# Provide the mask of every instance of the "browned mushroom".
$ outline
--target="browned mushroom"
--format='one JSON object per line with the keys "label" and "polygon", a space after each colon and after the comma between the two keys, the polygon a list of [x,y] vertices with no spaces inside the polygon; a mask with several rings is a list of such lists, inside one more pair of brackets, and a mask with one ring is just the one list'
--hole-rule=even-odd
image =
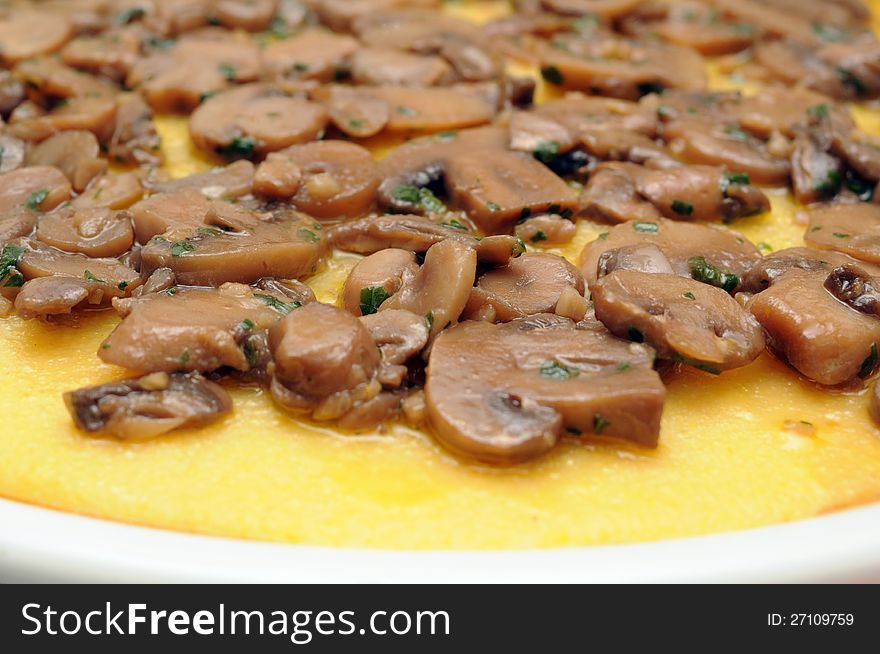
{"label": "browned mushroom", "polygon": [[263,58],[270,75],[283,79],[292,79],[315,80],[321,82],[330,82],[337,78],[347,60],[358,48],[358,41],[350,36],[337,34],[322,29],[310,28],[298,33],[292,37],[270,43],[263,52]]}
{"label": "browned mushroom", "polygon": [[382,303],[410,281],[419,269],[415,254],[410,251],[393,248],[388,248],[369,255],[354,267],[346,280],[340,295],[340,302],[343,308],[356,315],[367,315],[377,312]]}
{"label": "browned mushroom", "polygon": [[381,392],[381,384],[375,379],[380,363],[380,353],[367,328],[356,318],[346,311],[325,304],[313,303],[291,313],[275,325],[269,332],[269,343],[273,358],[271,390],[273,398],[283,407],[296,411],[312,412],[312,417],[317,420],[336,419],[347,413],[357,404],[372,399]]}
{"label": "browned mushroom", "polygon": [[431,334],[435,335],[451,324],[457,322],[466,305],[476,277],[476,253],[473,248],[455,240],[448,239],[434,245],[427,252],[423,265],[399,291],[382,303],[378,310],[403,309],[426,318],[430,325]]}
{"label": "browned mushroom", "polygon": [[757,321],[723,290],[678,275],[618,269],[590,286],[597,318],[616,336],[650,344],[656,350],[659,357],[683,362],[713,373],[746,365],[755,359],[765,348],[763,332]]}
{"label": "browned mushroom", "polygon": [[580,16],[587,14],[611,20],[621,18],[636,9],[644,0],[540,0],[541,5],[551,11],[566,15]]}
{"label": "browned mushroom", "polygon": [[49,211],[70,198],[71,188],[70,182],[59,169],[49,166],[29,166],[0,175],[0,214],[6,214],[10,211],[24,207],[33,211]]}
{"label": "browned mushroom", "polygon": [[140,55],[141,37],[139,30],[124,27],[120,29],[111,29],[96,35],[82,34],[70,41],[61,51],[61,59],[64,64],[121,82],[126,76]]}
{"label": "browned mushroom", "polygon": [[264,154],[296,144],[314,140],[322,134],[328,120],[326,112],[321,105],[285,95],[273,87],[262,84],[251,84],[224,91],[210,97],[195,109],[190,119],[190,134],[195,145],[205,151],[238,158]]}
{"label": "browned mushroom", "polygon": [[759,293],[767,288],[781,276],[791,270],[798,270],[806,272],[823,272],[826,276],[835,268],[852,264],[857,264],[871,274],[880,274],[880,268],[862,263],[844,254],[831,251],[826,251],[805,247],[794,247],[775,251],[766,255],[757,261],[752,268],[742,275],[742,290],[751,293]]}
{"label": "browned mushroom", "polygon": [[566,89],[587,91],[616,98],[637,99],[649,92],[673,88],[692,90],[703,89],[707,82],[702,58],[690,48],[634,41],[618,38],[595,38],[587,40],[579,36],[558,35],[551,44],[545,44],[540,50],[542,76],[548,81]]}
{"label": "browned mushroom", "polygon": [[386,101],[358,87],[335,85],[324,85],[312,91],[311,97],[324,105],[334,126],[344,134],[357,138],[368,138],[381,132],[387,125],[390,119],[391,107]]}
{"label": "browned mushroom", "polygon": [[246,335],[270,328],[299,304],[287,302],[287,297],[237,284],[227,284],[218,289],[186,289],[172,286],[164,291],[115,302],[114,306],[123,315],[123,320],[101,345],[98,354],[103,361],[141,372],[210,371],[225,366],[241,371],[248,371],[252,366],[244,346]]}
{"label": "browned mushroom", "polygon": [[218,21],[223,25],[232,29],[242,29],[253,32],[261,31],[268,27],[278,8],[279,0],[217,0],[214,9]]}
{"label": "browned mushroom", "polygon": [[579,207],[584,216],[606,222],[647,221],[658,221],[662,214],[656,207],[639,194],[634,177],[631,173],[630,164],[604,163],[595,168],[579,197]]}
{"label": "browned mushroom", "polygon": [[107,144],[108,155],[113,161],[131,164],[157,164],[162,162],[162,155],[160,147],[161,141],[152,119],[152,110],[140,95],[135,93],[122,93],[117,97],[114,129]]}
{"label": "browned mushroom", "polygon": [[866,271],[855,265],[844,265],[833,269],[824,282],[824,287],[838,299],[856,310],[866,314],[880,317],[880,280]]}
{"label": "browned mushroom", "polygon": [[761,254],[753,244],[734,231],[705,225],[661,219],[655,222],[643,222],[635,221],[619,225],[585,246],[581,256],[581,269],[590,287],[599,277],[599,260],[605,252],[626,246],[648,244],[655,244],[666,258],[676,274],[690,277],[716,285],[731,291],[739,286],[740,277],[750,270],[754,264],[761,260]]}
{"label": "browned mushroom", "polygon": [[0,174],[9,172],[18,168],[23,164],[25,156],[25,145],[23,141],[9,134],[0,134]]}
{"label": "browned mushroom", "polygon": [[118,210],[127,208],[142,198],[144,190],[140,174],[135,171],[102,176],[94,179],[84,191],[70,202],[73,207],[85,209],[100,207],[105,207]]}
{"label": "browned mushroom", "polygon": [[282,200],[291,198],[299,189],[302,182],[302,171],[299,166],[282,153],[274,152],[268,155],[264,161],[260,163],[255,172],[253,183],[253,191],[255,195],[270,199]]}
{"label": "browned mushroom", "polygon": [[564,98],[543,103],[533,108],[531,113],[564,126],[574,136],[584,133],[601,133],[613,129],[652,137],[656,135],[657,125],[655,108],[650,105],[612,98],[589,96],[575,92],[569,92]]}
{"label": "browned mushroom", "polygon": [[556,214],[544,214],[528,218],[516,226],[515,233],[522,241],[536,245],[560,245],[571,242],[576,232],[576,227],[575,223]]}
{"label": "browned mushroom", "polygon": [[497,325],[479,321],[465,322],[443,333],[432,346],[425,389],[428,422],[440,443],[459,455],[499,465],[519,463],[547,452],[564,433],[621,437],[649,447],[656,444],[665,389],[653,367],[653,352],[647,347],[618,340],[596,323],[586,323],[578,330],[570,319],[555,316],[538,315]]}
{"label": "browned mushroom", "polygon": [[[367,329],[380,351],[382,358],[382,364],[386,366],[401,366],[420,352],[427,344],[429,332],[428,321],[423,317],[408,311],[394,309],[363,316],[360,321]],[[387,384],[384,380],[382,385],[392,385],[399,386],[403,379],[398,379],[395,384]]]}
{"label": "browned mushroom", "polygon": [[24,159],[27,166],[53,166],[63,172],[71,182],[73,189],[78,192],[83,191],[93,178],[105,172],[107,168],[107,161],[99,156],[100,146],[94,134],[88,131],[71,130],[57,133],[32,148]]}
{"label": "browned mushroom", "polygon": [[837,204],[816,206],[808,211],[809,225],[804,237],[807,244],[822,249],[838,251],[867,262],[876,264],[880,263],[880,205],[869,203]]}
{"label": "browned mushroom", "polygon": [[134,235],[130,215],[126,212],[120,212],[107,208],[83,208],[65,207],[41,217],[37,224],[36,238],[47,244],[68,252],[78,252],[93,257],[113,257],[121,255],[130,249],[134,240]]}
{"label": "browned mushroom", "polygon": [[728,15],[750,24],[762,32],[775,37],[792,37],[805,44],[815,44],[819,39],[808,18],[802,11],[783,11],[767,3],[754,0],[717,0],[716,4],[719,10]]}
{"label": "browned mushroom", "polygon": [[471,291],[463,317],[470,319],[487,319],[493,322],[504,322],[520,317],[542,313],[552,313],[564,291],[568,288],[573,288],[582,296],[586,287],[580,271],[563,258],[553,254],[532,252],[511,260],[506,265],[490,270],[479,277],[476,286]]}
{"label": "browned mushroom", "polygon": [[176,429],[200,427],[211,423],[232,411],[232,400],[223,388],[196,373],[184,374],[153,373],[144,377],[113,382],[65,393],[64,400],[78,428],[89,433],[105,433],[127,440],[141,440],[151,438]]}
{"label": "browned mushroom", "polygon": [[816,130],[799,130],[794,142],[794,148],[791,159],[792,190],[796,199],[805,205],[835,195],[841,188],[844,178],[844,169],[841,161],[829,153],[830,143]]}
{"label": "browned mushroom", "polygon": [[[213,169],[203,173],[198,173],[172,180],[160,181],[148,181],[148,185],[155,194],[168,194],[188,189],[196,190],[204,197],[210,199],[222,199],[227,200],[244,196],[251,192],[253,183],[255,169],[251,162],[243,160],[232,163],[227,166]],[[144,202],[149,202],[149,198]]]}
{"label": "browned mushroom", "polygon": [[324,141],[291,147],[278,154],[290,161],[301,173],[301,182],[292,195],[292,202],[299,209],[319,219],[330,219],[363,216],[375,205],[376,193],[380,182],[379,168],[368,150],[355,144],[336,140]]}
{"label": "browned mushroom", "polygon": [[35,7],[5,8],[0,17],[0,60],[7,66],[26,59],[56,51],[62,47],[72,35],[73,29],[71,22],[62,16],[47,17],[45,12]]}
{"label": "browned mushroom", "polygon": [[10,71],[2,70],[0,73],[0,117],[9,117],[16,108],[25,101],[26,97],[25,88],[21,81],[14,78]]}
{"label": "browned mushroom", "polygon": [[260,52],[256,44],[248,38],[232,36],[222,38],[188,36],[180,39],[169,49],[159,51],[138,61],[127,75],[126,84],[129,88],[139,88],[151,106],[158,111],[190,111],[197,107],[204,97],[227,88],[230,84],[254,81],[259,77],[261,70]]}
{"label": "browned mushroom", "polygon": [[740,51],[750,46],[758,31],[749,23],[726,19],[711,7],[699,2],[683,2],[670,6],[664,21],[651,21],[644,28],[677,45],[690,47],[707,56],[717,56]]}
{"label": "browned mushroom", "polygon": [[877,349],[880,342],[880,320],[877,316],[864,314],[841,302],[823,286],[828,273],[793,269],[776,278],[768,289],[755,295],[746,306],[758,320],[767,333],[770,345],[804,376],[824,385],[836,385],[869,377],[875,370],[877,363]]}
{"label": "browned mushroom", "polygon": [[263,277],[274,277],[295,279],[311,272],[326,249],[326,241],[321,230],[321,226],[308,216],[286,208],[267,214],[255,214],[221,201],[213,201],[213,205],[201,216],[200,224],[173,229],[162,236],[153,236],[141,249],[142,272],[146,274],[163,267],[172,269],[180,283],[190,285],[217,285],[227,282],[251,283]]}
{"label": "browned mushroom", "polygon": [[351,78],[356,84],[375,85],[392,85],[422,87],[429,86],[440,86],[452,83],[456,78],[452,68],[442,57],[431,55],[422,55],[404,52],[387,47],[360,48],[351,56]]}
{"label": "browned mushroom", "polygon": [[321,21],[335,31],[351,31],[358,19],[372,16],[378,13],[399,8],[404,9],[438,6],[439,0],[320,0],[313,4],[313,9],[317,14]]}
{"label": "browned mushroom", "polygon": [[93,258],[77,253],[68,253],[34,241],[30,241],[24,244],[24,250],[17,263],[17,268],[27,280],[43,277],[56,276],[65,276],[85,280],[100,286],[104,293],[103,302],[108,303],[114,297],[122,297],[127,295],[141,283],[140,276],[133,270],[114,258]]}
{"label": "browned mushroom", "polygon": [[753,95],[741,97],[735,106],[730,107],[732,114],[741,128],[761,138],[768,139],[775,131],[790,137],[795,136],[797,126],[806,126],[815,117],[827,114],[832,115],[835,122],[850,127],[854,125],[847,109],[823,94],[802,87],[786,88],[768,87]]}
{"label": "browned mushroom", "polygon": [[599,279],[618,270],[629,270],[650,273],[675,274],[669,261],[660,249],[654,243],[643,243],[639,244],[629,245],[603,252],[599,258],[597,272]]}
{"label": "browned mushroom", "polygon": [[25,320],[39,317],[50,318],[72,313],[73,309],[106,307],[110,298],[106,295],[106,284],[82,278],[63,276],[48,276],[31,279],[24,284],[16,296],[14,304],[16,313]]}
{"label": "browned mushroom", "polygon": [[498,232],[517,219],[536,213],[559,213],[571,215],[577,207],[577,199],[573,190],[561,179],[532,157],[518,153],[500,151],[488,158],[481,152],[453,155],[445,164],[445,178],[447,191],[481,228],[490,233]]}

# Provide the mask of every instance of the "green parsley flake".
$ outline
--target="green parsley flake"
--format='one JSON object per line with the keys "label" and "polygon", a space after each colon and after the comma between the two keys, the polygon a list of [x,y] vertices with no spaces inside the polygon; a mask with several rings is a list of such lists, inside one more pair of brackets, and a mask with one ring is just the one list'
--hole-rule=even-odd
{"label": "green parsley flake", "polygon": [[680,215],[692,215],[694,208],[693,204],[685,201],[679,200],[673,200],[671,207],[674,212]]}
{"label": "green parsley flake", "polygon": [[659,226],[656,222],[646,221],[635,221],[633,224],[633,229],[638,232],[647,233],[657,233],[659,230]]}
{"label": "green parsley flake", "polygon": [[692,278],[697,281],[721,288],[727,292],[731,292],[739,285],[740,281],[739,277],[735,274],[731,272],[722,270],[708,263],[704,257],[700,256],[688,258],[688,264]]}
{"label": "green parsley flake", "polygon": [[580,370],[568,366],[554,359],[545,361],[541,366],[539,371],[542,376],[555,379],[565,380],[570,379],[580,374]]}
{"label": "green parsley flake", "polygon": [[382,286],[363,287],[360,292],[360,308],[362,315],[369,315],[377,313],[379,308],[390,296],[387,290]]}
{"label": "green parsley flake", "polygon": [[25,207],[33,211],[42,211],[40,205],[45,201],[49,194],[48,190],[44,189],[35,192],[30,195],[24,204]]}
{"label": "green parsley flake", "polygon": [[171,249],[171,253],[172,257],[179,257],[188,252],[196,251],[196,246],[192,243],[185,240],[181,240],[176,242],[172,244]]}
{"label": "green parsley flake", "polygon": [[600,414],[595,414],[593,421],[593,429],[595,434],[599,435],[612,424],[606,419]]}
{"label": "green parsley flake", "polygon": [[553,84],[559,85],[563,83],[564,77],[557,67],[553,65],[549,65],[541,68],[541,74],[544,80]]}

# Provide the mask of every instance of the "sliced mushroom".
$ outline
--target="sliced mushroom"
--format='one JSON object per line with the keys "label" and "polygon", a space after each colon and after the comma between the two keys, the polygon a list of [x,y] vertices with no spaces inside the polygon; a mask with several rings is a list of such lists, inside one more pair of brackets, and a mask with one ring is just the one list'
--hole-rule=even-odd
{"label": "sliced mushroom", "polygon": [[280,153],[301,171],[302,181],[292,197],[293,204],[302,211],[320,219],[327,219],[363,216],[374,206],[377,190],[380,182],[379,168],[368,150],[355,144],[336,140],[328,140],[289,148]]}
{"label": "sliced mushroom", "polygon": [[775,251],[759,259],[752,268],[742,275],[742,290],[751,293],[759,293],[767,288],[784,274],[791,270],[798,270],[806,272],[823,272],[826,276],[835,268],[852,264],[858,264],[873,274],[880,273],[880,269],[869,265],[860,263],[847,255],[831,251],[826,251],[805,247],[794,247]]}
{"label": "sliced mushroom", "polygon": [[792,138],[796,133],[796,128],[808,125],[813,116],[829,113],[835,122],[852,127],[852,120],[847,109],[823,94],[801,87],[788,88],[768,87],[753,95],[741,97],[731,112],[741,128],[763,139],[768,139],[775,131]]}
{"label": "sliced mushroom", "polygon": [[58,276],[65,276],[88,281],[101,287],[104,294],[102,301],[108,304],[112,297],[124,297],[141,284],[140,276],[133,270],[114,258],[93,258],[77,253],[68,253],[37,242],[27,242],[24,247],[24,251],[18,261],[17,267],[27,280],[43,277]]}
{"label": "sliced mushroom", "polygon": [[84,34],[78,36],[69,42],[60,53],[62,62],[69,66],[107,77],[117,82],[123,81],[140,55],[141,37],[139,29],[123,28],[121,29],[109,29],[103,33],[94,35]]}
{"label": "sliced mushroom", "polygon": [[254,166],[251,162],[243,160],[202,173],[193,174],[189,176],[168,181],[151,182],[148,184],[153,192],[157,194],[168,194],[187,189],[196,189],[204,198],[213,199],[230,199],[239,198],[250,193],[252,189],[255,171]]}
{"label": "sliced mushroom", "polygon": [[582,296],[586,287],[580,271],[563,258],[553,254],[532,252],[511,260],[504,266],[490,270],[479,277],[476,286],[471,290],[464,316],[471,319],[488,318],[492,321],[504,322],[520,317],[542,313],[552,313],[566,288],[573,288]]}
{"label": "sliced mushroom", "polygon": [[0,117],[9,117],[15,109],[25,101],[26,97],[25,88],[21,81],[14,78],[9,70],[2,70],[0,73]]}
{"label": "sliced mushroom", "polygon": [[107,145],[108,156],[115,162],[132,164],[157,164],[162,162],[161,141],[153,121],[152,110],[140,95],[135,93],[123,93],[117,97],[114,129]]}
{"label": "sliced mushroom", "polygon": [[388,248],[369,255],[354,267],[346,280],[340,295],[342,307],[357,316],[375,313],[382,303],[410,281],[419,269],[414,252],[393,248]]}
{"label": "sliced mushroom", "polygon": [[360,48],[351,57],[351,78],[356,84],[373,85],[394,85],[419,87],[440,86],[452,83],[456,79],[452,67],[440,56],[412,54],[386,47]]}
{"label": "sliced mushroom", "polygon": [[662,215],[656,207],[639,194],[634,176],[629,168],[630,164],[605,163],[598,165],[579,196],[579,209],[586,217],[608,222],[647,221],[658,221]]}
{"label": "sliced mushroom", "polygon": [[590,96],[575,92],[569,92],[562,99],[549,101],[532,108],[531,113],[564,126],[573,135],[600,133],[610,130],[621,130],[631,133],[636,133],[651,137],[656,136],[657,120],[655,108],[646,104],[613,98]]}
{"label": "sliced mushroom", "polygon": [[844,265],[833,269],[825,281],[823,286],[836,298],[856,310],[866,314],[880,317],[880,280],[866,271],[854,265]]}
{"label": "sliced mushroom", "polygon": [[515,231],[516,235],[525,242],[537,245],[560,245],[568,243],[574,238],[577,229],[575,223],[556,214],[544,214],[529,218],[522,222],[517,224]]}
{"label": "sliced mushroom", "polygon": [[9,134],[0,134],[0,174],[9,172],[18,168],[24,163],[25,153],[25,145],[23,141]]}
{"label": "sliced mushroom", "polygon": [[269,342],[274,362],[271,385],[272,397],[283,407],[294,410],[312,412],[312,417],[319,420],[336,419],[347,413],[358,403],[373,399],[382,389],[375,377],[380,365],[380,353],[367,328],[356,318],[346,311],[325,304],[313,303],[289,314],[270,330]]}
{"label": "sliced mushroom", "polygon": [[691,47],[706,56],[718,56],[741,51],[749,47],[757,34],[757,30],[749,23],[727,19],[711,7],[698,2],[677,3],[669,8],[668,14],[663,21],[651,22],[647,28],[665,40],[680,46]]}
{"label": "sliced mushroom", "polygon": [[313,7],[321,22],[336,31],[351,31],[358,19],[371,17],[382,12],[397,9],[412,9],[424,7],[438,7],[438,0],[319,0]]}
{"label": "sliced mushroom", "polygon": [[807,244],[821,249],[837,251],[873,264],[880,264],[880,205],[869,203],[837,204],[816,206],[808,211],[809,225],[804,237]]}
{"label": "sliced mushroom", "polygon": [[269,291],[261,291],[237,284],[228,284],[218,289],[187,289],[172,287],[163,291],[114,303],[124,319],[100,346],[98,356],[105,362],[141,372],[212,371],[225,366],[241,371],[247,371],[252,367],[243,346],[246,334],[270,328],[295,307],[284,297],[279,297]]}
{"label": "sliced mushroom", "polygon": [[719,10],[726,14],[751,24],[762,32],[775,37],[791,37],[807,44],[816,44],[818,38],[810,22],[802,11],[782,11],[768,3],[751,0],[717,0],[716,4]]}
{"label": "sliced mushroom", "polygon": [[63,16],[46,17],[45,12],[37,8],[17,7],[6,9],[0,16],[0,60],[7,66],[29,58],[54,52],[61,48],[73,34],[73,25]]}
{"label": "sliced mushroom", "polygon": [[740,277],[752,268],[761,258],[761,254],[753,244],[734,231],[705,225],[661,219],[655,222],[630,222],[616,226],[605,235],[586,245],[581,256],[581,269],[590,287],[599,277],[599,260],[605,252],[627,246],[649,244],[655,244],[666,258],[676,275],[709,278],[717,285],[727,286],[729,291],[739,286]]}
{"label": "sliced mushroom", "polygon": [[269,73],[277,78],[313,80],[321,82],[332,82],[343,69],[348,59],[358,50],[358,41],[350,36],[338,34],[321,29],[309,28],[298,33],[292,37],[270,43],[263,52],[263,57]]}
{"label": "sliced mushroom", "polygon": [[667,88],[698,90],[705,88],[706,76],[702,58],[693,50],[676,46],[634,41],[618,38],[599,38],[587,40],[580,37],[559,35],[555,38],[552,45],[544,45],[540,50],[542,73],[545,79],[566,89],[588,91],[595,94],[633,100],[653,91],[661,91]]}
{"label": "sliced mushroom", "polygon": [[242,29],[253,32],[258,32],[267,28],[278,10],[279,0],[217,0],[214,10],[217,18],[221,24],[232,29]]}
{"label": "sliced mushroom", "polygon": [[636,245],[629,245],[614,249],[604,251],[598,259],[598,276],[600,280],[607,275],[619,270],[625,270],[649,273],[674,274],[674,271],[669,261],[660,249],[654,243],[645,243]]}
{"label": "sliced mushroom", "polygon": [[79,209],[89,209],[104,207],[117,210],[126,209],[142,198],[144,191],[141,175],[137,172],[126,172],[108,175],[104,175],[93,180],[83,192],[71,201],[71,205]]}
{"label": "sliced mushroom", "polygon": [[205,151],[238,158],[264,154],[296,144],[314,140],[322,134],[329,118],[321,105],[308,101],[287,96],[270,86],[262,84],[251,84],[224,91],[210,97],[194,110],[190,119],[190,134],[195,145]]}
{"label": "sliced mushroom", "polygon": [[773,156],[762,141],[753,137],[734,124],[721,124],[710,120],[681,118],[673,120],[665,124],[663,135],[673,153],[686,163],[716,166],[725,166],[730,170],[748,174],[752,181],[759,184],[784,185],[788,183],[790,172],[790,163],[785,159]]}
{"label": "sliced mushroom", "polygon": [[93,178],[104,173],[107,168],[107,161],[99,157],[100,148],[94,133],[87,131],[72,130],[57,133],[31,149],[26,156],[26,166],[52,166],[62,171],[71,182],[73,189],[78,192],[83,191]]}
{"label": "sliced mushroom", "polygon": [[758,320],[767,333],[769,342],[793,367],[806,377],[824,385],[836,385],[866,378],[873,373],[877,362],[877,349],[880,342],[880,319],[873,315],[866,315],[841,302],[823,286],[828,275],[824,272],[810,272],[794,269],[778,277],[768,289],[754,296],[747,304],[747,308]]}
{"label": "sliced mushroom", "polygon": [[830,145],[814,130],[802,130],[796,135],[791,161],[792,190],[796,199],[805,205],[835,195],[841,188],[845,172],[839,159],[828,152]]}
{"label": "sliced mushroom", "polygon": [[146,274],[163,267],[171,268],[181,284],[215,286],[227,282],[251,283],[265,276],[295,279],[311,272],[326,249],[326,242],[319,225],[311,217],[288,209],[280,210],[267,216],[256,215],[243,210],[214,206],[203,215],[203,225],[176,230],[151,238],[141,249],[142,272]]}
{"label": "sliced mushroom", "polygon": [[551,156],[566,152],[573,148],[575,144],[575,140],[568,128],[551,118],[542,116],[532,111],[515,111],[512,116],[509,124],[510,138],[510,149],[518,151],[541,154],[546,151]]}
{"label": "sliced mushroom", "polygon": [[578,16],[588,14],[611,20],[621,18],[638,8],[643,0],[540,0],[541,5],[548,10],[562,14]]}
{"label": "sliced mushroom", "polygon": [[428,422],[440,443],[459,455],[490,463],[507,465],[522,462],[547,452],[564,433],[601,435],[627,439],[646,446],[656,445],[665,390],[653,366],[653,353],[648,347],[619,340],[595,323],[578,330],[572,321],[557,316],[539,315],[497,325],[484,322],[465,322],[445,332],[433,343],[425,386]]}
{"label": "sliced mushroom", "polygon": [[0,214],[5,214],[23,207],[35,211],[50,211],[70,198],[71,190],[70,183],[63,173],[55,167],[47,166],[28,166],[0,175]]}
{"label": "sliced mushroom", "polygon": [[255,172],[253,183],[253,191],[257,196],[279,200],[289,199],[296,194],[302,183],[303,172],[297,164],[282,153],[274,152],[268,155],[264,161],[260,163]]}
{"label": "sliced mushroom", "polygon": [[435,335],[446,328],[449,324],[456,322],[467,304],[471,289],[475,282],[477,256],[473,248],[454,240],[445,240],[431,247],[427,252],[424,263],[417,273],[391,297],[381,304],[380,311],[402,309],[424,317],[431,323],[430,332]]}
{"label": "sliced mushroom", "polygon": [[74,309],[85,308],[99,308],[107,306],[111,296],[107,294],[107,284],[101,281],[96,282],[83,278],[53,275],[31,279],[24,284],[16,296],[14,304],[16,313],[25,320],[39,317],[48,318],[72,313]]}
{"label": "sliced mushroom", "polygon": [[404,383],[409,369],[404,365],[422,351],[428,342],[429,330],[428,323],[424,316],[419,316],[408,311],[398,310],[389,310],[361,317],[361,322],[367,329],[381,353],[381,366],[378,372],[378,379],[385,388],[398,388]]}
{"label": "sliced mushroom", "polygon": [[78,252],[93,257],[111,257],[120,256],[132,248],[134,236],[130,215],[126,212],[120,212],[107,208],[75,208],[70,206],[42,216],[37,225],[36,238],[42,242],[68,252]]}
{"label": "sliced mushroom", "polygon": [[481,228],[490,233],[495,233],[521,217],[544,212],[573,214],[578,205],[576,195],[568,185],[531,156],[510,152],[499,151],[488,158],[479,152],[452,156],[445,164],[445,179],[448,192]]}
{"label": "sliced mushroom", "polygon": [[189,112],[196,108],[205,96],[225,89],[232,83],[241,83],[254,81],[259,77],[261,70],[260,52],[256,44],[248,38],[239,38],[234,35],[226,38],[189,37],[180,39],[169,49],[154,53],[136,63],[126,78],[126,85],[130,88],[139,88],[153,109],[164,112],[181,111]]}
{"label": "sliced mushroom", "polygon": [[684,362],[713,373],[747,365],[763,351],[765,344],[761,326],[729,294],[720,289],[678,275],[619,269],[603,277],[590,287],[597,318],[616,336],[650,344],[661,358]]}
{"label": "sliced mushroom", "polygon": [[99,385],[65,393],[64,400],[78,428],[89,433],[107,433],[126,440],[148,439],[176,429],[199,427],[209,424],[232,411],[232,400],[223,388],[195,373],[185,374],[156,373],[144,377]]}
{"label": "sliced mushroom", "polygon": [[343,133],[354,138],[368,138],[381,132],[389,123],[391,108],[386,101],[357,87],[334,85],[326,85],[312,91],[311,97],[324,105],[334,126]]}

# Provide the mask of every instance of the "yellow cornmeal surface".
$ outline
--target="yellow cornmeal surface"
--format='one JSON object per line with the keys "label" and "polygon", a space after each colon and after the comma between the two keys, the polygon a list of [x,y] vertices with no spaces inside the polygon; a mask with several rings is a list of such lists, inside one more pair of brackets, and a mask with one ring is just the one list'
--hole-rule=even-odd
{"label": "yellow cornmeal surface", "polygon": [[[620,543],[726,531],[792,520],[880,498],[880,431],[868,420],[866,394],[835,394],[816,389],[766,353],[751,366],[715,377],[687,369],[670,379],[659,449],[650,452],[618,444],[565,444],[535,463],[496,471],[457,462],[440,450],[427,436],[398,426],[384,435],[349,437],[296,421],[275,408],[267,394],[255,389],[234,390],[235,414],[214,426],[135,445],[86,437],[74,430],[60,397],[65,390],[120,378],[125,371],[100,363],[95,354],[100,341],[118,321],[110,312],[85,318],[76,330],[11,318],[0,321],[0,495],[40,505],[126,522],[196,532],[297,543],[388,548],[521,548]],[[750,238],[780,248],[801,243],[802,227],[793,222],[795,208],[786,193],[776,193],[771,214],[743,220],[736,226]],[[158,120],[172,175],[181,176],[209,166],[190,147],[184,118],[162,118]],[[310,281],[321,299],[331,302],[356,257],[338,254]],[[582,224],[575,242],[559,252],[575,260],[583,244],[604,228]],[[880,113],[860,109],[857,116],[864,127],[880,134]],[[803,435],[785,428],[786,420],[813,423],[815,435]],[[507,2],[482,3],[482,17],[503,12]],[[480,18],[466,3],[448,3],[447,10]],[[715,76],[715,88],[733,84]]]}

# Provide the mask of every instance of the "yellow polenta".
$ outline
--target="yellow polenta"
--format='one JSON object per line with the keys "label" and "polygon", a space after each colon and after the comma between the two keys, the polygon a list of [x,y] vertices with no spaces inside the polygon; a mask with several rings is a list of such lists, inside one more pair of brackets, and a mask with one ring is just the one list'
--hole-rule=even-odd
{"label": "yellow polenta", "polygon": [[[619,444],[564,444],[536,463],[497,471],[458,463],[437,447],[428,436],[398,426],[387,433],[353,438],[292,419],[278,410],[260,389],[234,390],[235,415],[206,429],[169,435],[141,445],[91,438],[76,432],[60,398],[63,391],[122,377],[126,371],[99,362],[95,350],[118,320],[111,312],[87,317],[76,330],[12,318],[0,320],[0,495],[22,501],[125,522],[204,533],[307,544],[393,548],[524,548],[619,543],[708,533],[771,524],[880,499],[880,431],[868,418],[866,394],[829,393],[801,380],[782,363],[765,354],[751,366],[714,377],[686,368],[670,379],[659,449],[650,452]],[[743,220],[735,226],[752,239],[777,249],[802,243],[803,226],[794,222],[795,207],[789,195],[776,193],[771,214]],[[158,119],[171,174],[179,177],[210,166],[190,147],[185,118],[165,117]],[[337,254],[310,282],[321,300],[331,302],[356,257]],[[478,10],[468,3],[449,3],[446,10],[480,19],[506,11],[507,2],[484,2]],[[603,228],[583,223],[574,243],[559,252],[572,259]],[[864,129],[880,135],[880,112],[857,107],[857,118]],[[714,87],[728,87],[736,82],[713,75]],[[812,423],[816,432],[796,428],[800,420]]]}

